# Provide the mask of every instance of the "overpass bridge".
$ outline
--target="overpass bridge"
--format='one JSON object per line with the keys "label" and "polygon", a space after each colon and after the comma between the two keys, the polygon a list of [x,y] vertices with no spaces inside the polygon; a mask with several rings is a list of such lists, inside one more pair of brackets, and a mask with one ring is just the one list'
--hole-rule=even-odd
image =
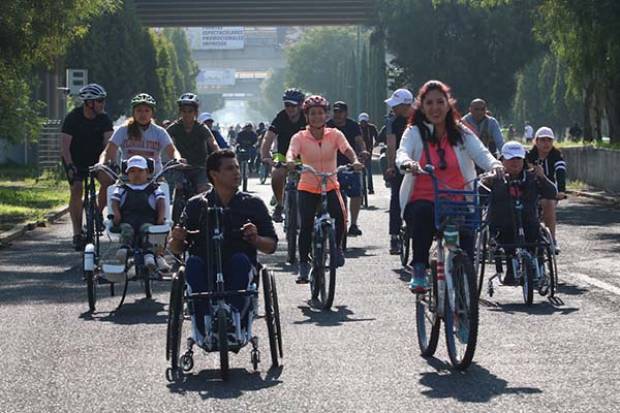
{"label": "overpass bridge", "polygon": [[291,26],[333,25],[337,26],[369,24],[376,16],[377,0],[220,0],[134,0],[138,16],[145,25],[152,27],[187,27],[226,26]]}

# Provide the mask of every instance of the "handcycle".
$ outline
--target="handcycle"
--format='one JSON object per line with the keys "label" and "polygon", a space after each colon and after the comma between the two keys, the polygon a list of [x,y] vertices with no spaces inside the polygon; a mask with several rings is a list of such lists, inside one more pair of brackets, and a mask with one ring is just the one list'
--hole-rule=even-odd
{"label": "handcycle", "polygon": [[[487,282],[487,294],[492,297],[495,291],[494,280],[499,279],[500,283],[505,284],[505,276],[503,270],[504,264],[511,267],[516,286],[521,286],[524,303],[529,306],[533,303],[534,288],[536,288],[541,296],[548,296],[553,298],[557,289],[557,268],[556,257],[553,239],[549,230],[543,223],[539,223],[537,242],[526,242],[523,221],[523,202],[518,191],[509,191],[512,199],[512,212],[516,239],[514,243],[500,243],[491,232],[489,223],[485,222],[480,228],[476,236],[476,255],[475,264],[478,277],[478,294],[479,296],[484,285],[485,268],[487,263],[495,263],[496,274],[489,278]],[[508,181],[509,186],[519,185],[520,181]],[[514,250],[512,254],[507,254],[505,250]]]}
{"label": "handcycle", "polygon": [[[458,370],[465,370],[472,362],[477,342],[478,326],[478,300],[474,267],[471,258],[459,245],[459,231],[475,231],[480,225],[480,196],[477,189],[479,177],[466,184],[465,188],[471,185],[473,189],[452,189],[443,184],[435,174],[433,166],[427,164],[422,170],[431,177],[434,191],[434,223],[436,230],[434,256],[431,260],[430,287],[426,292],[416,294],[416,320],[418,344],[423,357],[432,357],[436,351],[442,319],[444,321],[447,351],[452,365]],[[400,167],[403,172],[411,172],[408,168]]]}
{"label": "handcycle", "polygon": [[[158,268],[150,271],[144,262],[145,253],[155,253],[163,251],[166,245],[167,235],[171,227],[171,210],[169,200],[169,187],[164,181],[158,184],[165,196],[165,205],[166,217],[163,225],[151,225],[144,235],[143,244],[150,246],[148,251],[139,245],[134,246],[128,250],[127,258],[124,263],[115,263],[103,262],[100,246],[100,240],[97,231],[94,232],[93,242],[86,243],[83,255],[83,272],[86,283],[89,311],[94,312],[96,308],[97,294],[97,288],[106,284],[110,285],[110,295],[115,297],[115,284],[123,285],[123,290],[116,310],[120,309],[126,297],[128,286],[130,280],[139,280],[143,283],[146,299],[152,298],[152,281],[165,279],[163,275]],[[94,176],[101,172],[108,174],[114,179],[118,181],[120,178],[113,169],[106,165],[96,164],[89,168],[89,197],[93,197],[94,187]],[[155,183],[164,172],[182,166],[175,160],[171,160],[149,182]],[[108,215],[108,219],[104,221],[107,235],[110,240],[115,236],[111,215]],[[108,187],[107,196],[108,203],[107,208],[108,214],[112,212],[111,203],[111,197],[117,185],[112,185]],[[87,214],[87,228],[93,227],[97,224],[91,214]]]}
{"label": "handcycle", "polygon": [[[219,352],[221,378],[227,380],[229,371],[229,351],[237,353],[249,343],[253,346],[250,355],[252,366],[256,371],[260,362],[260,352],[258,348],[258,337],[253,334],[253,322],[258,316],[258,294],[259,281],[262,280],[265,306],[265,310],[272,366],[278,367],[283,354],[282,347],[282,339],[276,283],[274,276],[267,268],[260,265],[249,287],[245,290],[225,290],[222,258],[224,209],[220,207],[207,207],[206,212],[206,230],[204,235],[207,247],[206,262],[208,292],[193,292],[185,278],[185,269],[184,265],[173,276],[171,288],[167,329],[166,358],[170,365],[165,374],[168,381],[176,381],[182,379],[184,373],[191,371],[194,365],[194,345],[198,346],[206,352]],[[245,317],[235,308],[226,302],[233,297],[249,297],[250,301],[249,309]],[[181,355],[184,321],[188,317],[191,321],[191,335],[186,339],[186,351]],[[204,334],[197,326],[197,318],[202,316],[204,323]],[[196,309],[206,307],[204,314],[200,314]]]}
{"label": "handcycle", "polygon": [[338,167],[336,171],[328,173],[321,173],[315,170],[312,166],[303,164],[302,168],[302,172],[309,172],[313,174],[321,180],[321,199],[319,208],[314,218],[312,237],[312,268],[310,272],[310,278],[311,300],[321,309],[326,310],[330,308],[333,303],[335,293],[338,250],[335,228],[335,220],[329,215],[327,200],[327,188],[328,178],[336,176],[339,172],[351,170],[351,165],[346,165]]}

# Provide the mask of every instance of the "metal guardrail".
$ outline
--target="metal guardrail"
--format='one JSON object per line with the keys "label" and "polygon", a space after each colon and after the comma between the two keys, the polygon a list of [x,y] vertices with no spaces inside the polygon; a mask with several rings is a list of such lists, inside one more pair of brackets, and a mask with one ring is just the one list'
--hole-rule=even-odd
{"label": "metal guardrail", "polygon": [[56,168],[60,159],[60,151],[61,147],[60,134],[62,120],[49,120],[44,124],[37,143],[37,166],[39,170]]}

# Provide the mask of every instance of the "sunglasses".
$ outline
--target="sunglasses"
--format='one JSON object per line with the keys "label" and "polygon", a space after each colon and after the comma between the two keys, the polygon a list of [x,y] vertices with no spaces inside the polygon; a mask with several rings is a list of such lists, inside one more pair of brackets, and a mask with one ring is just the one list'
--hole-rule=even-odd
{"label": "sunglasses", "polygon": [[445,150],[442,148],[438,148],[437,151],[438,154],[440,159],[439,164],[438,166],[440,170],[444,170],[447,169],[447,163],[445,159]]}
{"label": "sunglasses", "polygon": [[294,107],[298,107],[298,105],[290,103],[285,103],[284,107],[285,106],[287,108]]}
{"label": "sunglasses", "polygon": [[98,103],[104,103],[105,101],[105,99],[104,98],[101,98],[93,100]]}

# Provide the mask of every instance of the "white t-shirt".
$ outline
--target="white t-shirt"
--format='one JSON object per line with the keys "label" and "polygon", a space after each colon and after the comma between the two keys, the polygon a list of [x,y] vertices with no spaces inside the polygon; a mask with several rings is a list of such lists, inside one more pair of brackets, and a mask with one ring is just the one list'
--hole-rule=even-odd
{"label": "white t-shirt", "polygon": [[[111,196],[111,200],[119,202],[121,208],[125,202],[127,195],[127,190],[121,186],[117,186]],[[165,199],[165,194],[158,186],[150,196],[149,195],[148,202],[150,207],[155,210],[156,208],[156,203],[158,199]],[[126,185],[133,190],[139,191],[143,190],[150,184],[148,183],[140,185],[126,184]]]}
{"label": "white t-shirt", "polygon": [[125,125],[118,128],[112,135],[111,142],[118,146],[122,152],[122,159],[125,160],[135,155],[140,155],[146,158],[152,158],[155,162],[155,173],[162,169],[161,153],[168,145],[172,145],[173,141],[165,129],[151,122],[148,128],[142,131],[142,139],[138,140],[128,139],[127,133],[128,127]]}
{"label": "white t-shirt", "polygon": [[526,125],[524,129],[524,135],[526,140],[532,140],[534,136],[534,134],[533,127],[529,125]]}

